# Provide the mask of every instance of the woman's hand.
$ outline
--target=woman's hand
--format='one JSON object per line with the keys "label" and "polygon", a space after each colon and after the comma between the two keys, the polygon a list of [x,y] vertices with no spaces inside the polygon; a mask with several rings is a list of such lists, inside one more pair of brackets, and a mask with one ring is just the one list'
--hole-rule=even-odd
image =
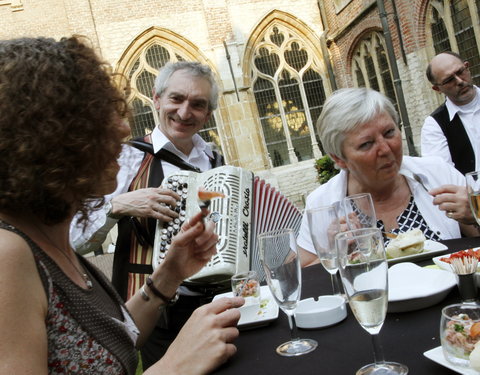
{"label": "woman's hand", "polygon": [[209,373],[225,362],[236,353],[236,347],[231,343],[240,335],[236,325],[240,317],[240,312],[235,308],[243,305],[245,299],[237,297],[235,298],[222,298],[196,309],[160,361],[146,371],[145,375],[153,374],[188,375],[201,375]]}
{"label": "woman's hand", "polygon": [[434,197],[433,204],[438,206],[440,210],[445,211],[446,216],[459,222],[465,224],[474,224],[475,220],[472,214],[469,203],[467,191],[465,186],[449,185],[443,185],[429,191],[429,193]]}
{"label": "woman's hand", "polygon": [[[198,213],[187,222],[183,224],[181,232],[174,237],[167,255],[165,259],[155,271],[152,277],[155,281],[157,274],[163,278],[168,278],[171,281],[175,281],[179,284],[189,277],[201,270],[204,266],[216,252],[216,245],[218,241],[218,236],[214,232],[215,224],[208,220],[204,225],[202,213]],[[165,273],[169,273],[169,277],[166,277]]]}

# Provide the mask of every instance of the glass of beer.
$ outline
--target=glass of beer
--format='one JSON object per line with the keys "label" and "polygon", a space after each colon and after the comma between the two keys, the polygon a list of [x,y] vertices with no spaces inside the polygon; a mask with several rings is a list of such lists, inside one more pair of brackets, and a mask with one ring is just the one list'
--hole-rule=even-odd
{"label": "glass of beer", "polygon": [[466,184],[470,205],[472,213],[478,224],[480,225],[480,171],[475,171],[466,174]]}

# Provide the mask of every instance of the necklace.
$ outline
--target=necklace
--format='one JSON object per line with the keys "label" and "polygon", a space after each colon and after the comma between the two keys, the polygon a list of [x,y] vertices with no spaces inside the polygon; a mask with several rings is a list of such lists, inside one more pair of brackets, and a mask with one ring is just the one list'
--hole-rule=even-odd
{"label": "necklace", "polygon": [[93,284],[88,275],[86,272],[82,272],[68,256],[61,248],[57,246],[43,230],[34,223],[33,224],[35,227],[52,246],[59,250],[62,255],[66,258],[73,267],[77,273],[81,276],[85,283],[87,287],[87,289],[91,289],[93,288]]}

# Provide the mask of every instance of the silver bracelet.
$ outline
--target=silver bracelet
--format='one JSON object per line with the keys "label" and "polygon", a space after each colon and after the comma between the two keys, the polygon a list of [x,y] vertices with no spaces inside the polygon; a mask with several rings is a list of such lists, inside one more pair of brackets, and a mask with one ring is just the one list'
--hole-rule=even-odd
{"label": "silver bracelet", "polygon": [[145,289],[145,285],[144,285],[140,288],[140,292],[142,297],[145,301],[150,301],[150,296],[146,293]]}

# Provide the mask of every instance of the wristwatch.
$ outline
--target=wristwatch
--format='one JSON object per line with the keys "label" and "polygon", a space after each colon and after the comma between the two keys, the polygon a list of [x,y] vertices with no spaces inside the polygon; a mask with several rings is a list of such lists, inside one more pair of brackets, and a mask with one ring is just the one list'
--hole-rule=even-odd
{"label": "wristwatch", "polygon": [[114,215],[112,212],[112,205],[111,201],[107,201],[104,206],[104,209],[107,217],[114,219],[119,219],[123,216],[119,215]]}

